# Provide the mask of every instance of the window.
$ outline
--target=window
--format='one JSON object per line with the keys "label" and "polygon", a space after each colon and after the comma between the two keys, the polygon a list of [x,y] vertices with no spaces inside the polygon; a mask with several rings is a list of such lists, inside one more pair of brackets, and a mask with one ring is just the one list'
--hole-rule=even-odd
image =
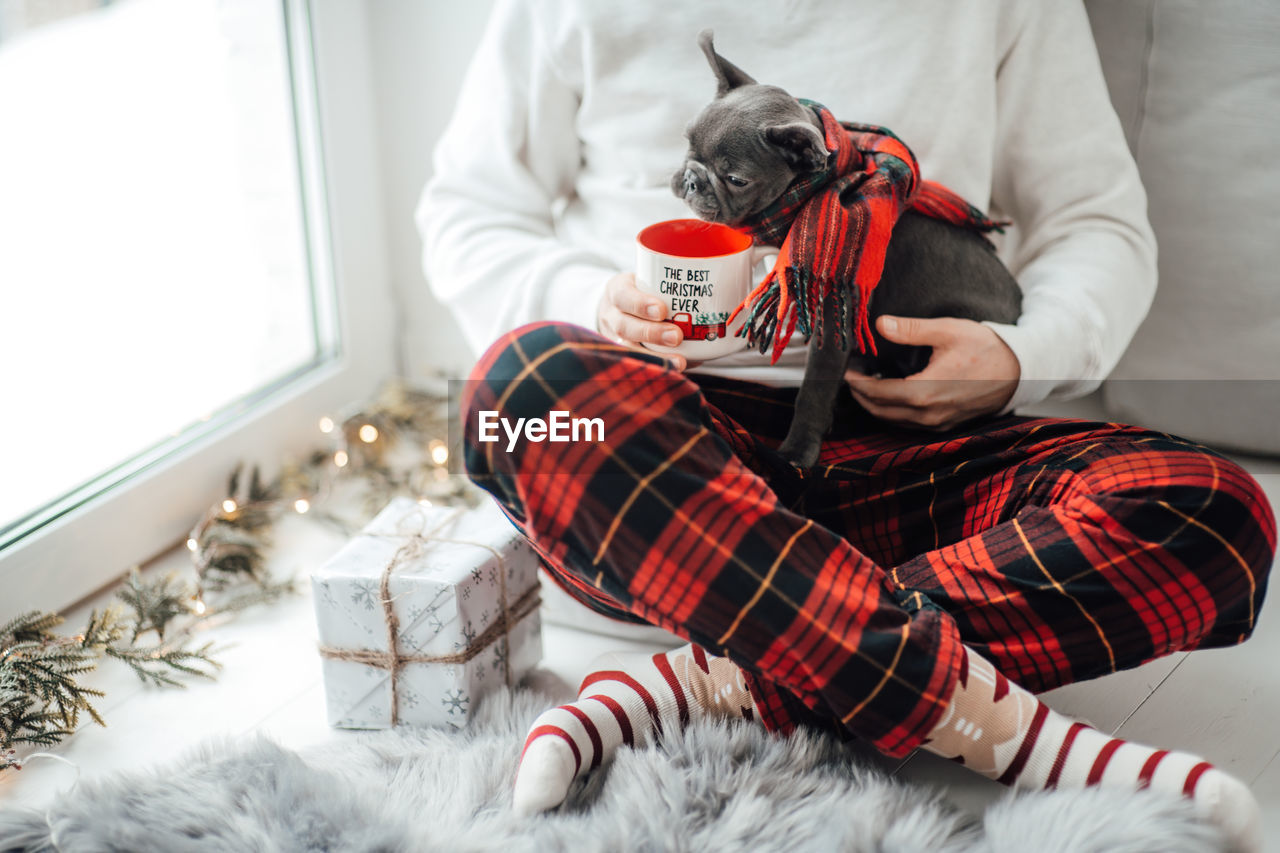
{"label": "window", "polygon": [[268,462],[308,450],[320,415],[366,394],[392,371],[391,307],[378,216],[362,12],[348,4],[238,0],[0,0],[0,218],[0,359],[6,379],[0,389],[0,446],[6,454],[0,510],[0,618],[27,608],[61,608],[180,539],[221,490],[229,470],[241,459]]}

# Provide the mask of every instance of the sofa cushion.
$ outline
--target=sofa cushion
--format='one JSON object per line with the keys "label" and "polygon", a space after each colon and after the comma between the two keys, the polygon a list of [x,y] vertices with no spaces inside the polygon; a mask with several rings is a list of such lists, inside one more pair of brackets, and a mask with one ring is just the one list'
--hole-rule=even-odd
{"label": "sofa cushion", "polygon": [[1280,455],[1280,211],[1280,7],[1254,0],[1091,0],[1086,3],[1110,92],[1147,189],[1151,221],[1159,244],[1159,285],[1151,311],[1102,391],[1111,416],[1233,449]]}

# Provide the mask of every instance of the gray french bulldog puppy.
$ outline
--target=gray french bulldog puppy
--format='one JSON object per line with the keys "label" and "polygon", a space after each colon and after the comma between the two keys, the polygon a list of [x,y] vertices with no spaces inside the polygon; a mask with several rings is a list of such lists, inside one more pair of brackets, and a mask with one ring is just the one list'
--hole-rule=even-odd
{"label": "gray french bulldog puppy", "polygon": [[[672,175],[671,188],[702,219],[736,226],[768,207],[794,180],[825,167],[828,155],[820,122],[814,113],[781,88],[761,84],[715,52],[709,29],[697,37],[719,84],[715,99],[698,114],[685,131],[690,145],[684,164]],[[868,306],[872,325],[881,314],[927,318],[946,317],[1014,323],[1021,312],[1021,290],[986,238],[974,231],[908,211],[895,224],[880,281]],[[903,377],[920,371],[928,363],[932,348],[894,344],[873,330],[878,356],[865,355],[856,350],[850,316],[844,337],[849,348],[841,348],[835,309],[824,305],[823,328],[830,333],[809,339],[807,361],[790,428],[778,451],[797,467],[810,468],[817,462],[822,440],[832,423],[836,401],[847,366],[872,376]]]}

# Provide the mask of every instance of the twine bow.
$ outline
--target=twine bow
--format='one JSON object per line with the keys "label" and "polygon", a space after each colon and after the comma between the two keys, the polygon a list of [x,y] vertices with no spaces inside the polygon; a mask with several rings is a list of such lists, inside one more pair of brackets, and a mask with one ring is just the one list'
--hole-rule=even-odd
{"label": "twine bow", "polygon": [[[400,669],[407,663],[461,664],[473,659],[500,637],[507,641],[508,654],[502,656],[505,682],[511,686],[510,647],[510,631],[517,623],[540,605],[539,587],[537,583],[510,605],[507,599],[505,558],[498,550],[484,543],[438,536],[438,532],[452,524],[466,510],[458,509],[429,532],[404,532],[393,534],[362,534],[377,538],[405,540],[382,571],[380,581],[380,597],[387,629],[387,650],[352,650],[321,646],[319,652],[323,658],[355,662],[387,670],[390,678],[391,696],[391,726],[398,724],[398,678]],[[421,556],[431,543],[448,543],[474,546],[490,552],[497,560],[500,600],[500,611],[496,619],[462,651],[445,655],[404,654],[398,649],[399,623],[389,590],[389,583],[393,572],[407,562]],[[417,517],[419,531],[424,518],[419,511],[400,520],[397,527],[404,529],[406,521]]]}

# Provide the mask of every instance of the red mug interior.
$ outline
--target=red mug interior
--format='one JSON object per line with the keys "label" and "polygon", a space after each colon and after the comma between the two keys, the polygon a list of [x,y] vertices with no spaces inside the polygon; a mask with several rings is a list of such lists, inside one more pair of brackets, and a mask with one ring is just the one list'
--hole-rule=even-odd
{"label": "red mug interior", "polygon": [[637,239],[642,246],[657,253],[687,258],[708,258],[734,254],[747,250],[752,244],[751,238],[724,225],[695,219],[679,219],[657,223],[647,227],[640,232]]}

